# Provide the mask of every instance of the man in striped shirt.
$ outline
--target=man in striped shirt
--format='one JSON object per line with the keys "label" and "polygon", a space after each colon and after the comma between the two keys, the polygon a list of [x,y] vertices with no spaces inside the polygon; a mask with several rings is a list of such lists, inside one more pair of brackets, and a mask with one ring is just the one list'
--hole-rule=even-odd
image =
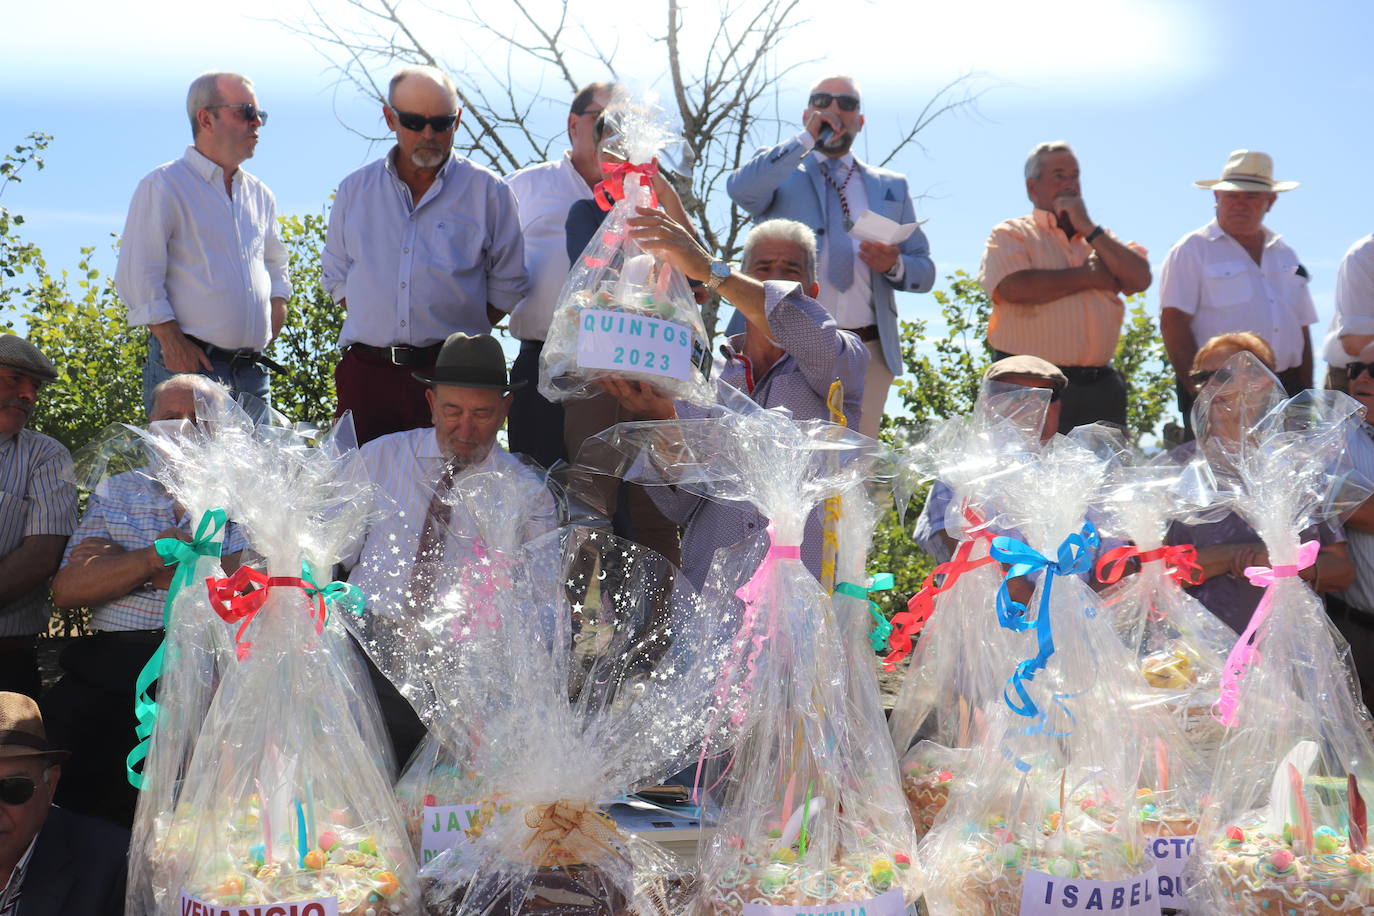
{"label": "man in striped shirt", "polygon": [[55,367],[32,344],[14,335],[0,332],[0,691],[13,691],[37,698],[41,685],[37,661],[37,637],[48,630],[47,582],[58,569],[63,550],[76,523],[76,492],[71,480],[71,458],[66,448],[52,438],[25,428],[35,409],[40,388],[59,377]]}
{"label": "man in striped shirt", "polygon": [[[57,795],[62,806],[129,827],[137,795],[126,781],[124,759],[135,743],[133,701],[137,676],[162,641],[165,604],[174,567],[165,566],[153,543],[163,537],[189,541],[197,520],[176,503],[156,479],[152,468],[146,467],[109,476],[93,491],[52,586],[53,605],[60,608],[90,607],[92,635],[70,643],[59,658],[64,675],[43,700],[45,716],[53,739],[74,752]],[[229,398],[227,389],[203,375],[179,374],[153,388],[149,428],[156,434],[175,435],[177,426],[195,422],[197,397],[213,400]],[[235,571],[246,544],[240,528],[232,523],[225,528],[222,553],[225,572]]]}
{"label": "man in striped shirt", "polygon": [[1127,394],[1124,378],[1110,365],[1119,337],[1125,308],[1120,296],[1144,291],[1152,279],[1143,247],[1123,243],[1089,217],[1081,192],[1078,163],[1068,143],[1056,141],[1034,146],[1025,164],[1025,187],[1034,207],[1032,214],[1002,222],[993,229],[986,245],[978,280],[992,302],[987,335],[997,360],[1013,355],[1034,355],[1059,367],[1069,381],[1063,393],[1059,432],[1066,433],[1077,426],[1104,420],[1125,427]]}

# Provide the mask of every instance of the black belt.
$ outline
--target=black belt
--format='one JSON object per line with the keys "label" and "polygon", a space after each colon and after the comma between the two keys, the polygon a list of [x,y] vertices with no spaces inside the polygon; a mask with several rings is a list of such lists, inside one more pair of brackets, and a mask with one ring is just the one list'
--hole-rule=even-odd
{"label": "black belt", "polygon": [[[1113,372],[1113,367],[1109,365],[1101,366],[1061,366],[1057,366],[1069,381],[1083,383],[1093,383]],[[994,349],[993,354],[996,361],[1015,355],[1007,352]]]}
{"label": "black belt", "polygon": [[845,329],[859,337],[860,341],[867,342],[875,341],[879,339],[879,334],[876,324],[862,327]]}
{"label": "black belt", "polygon": [[230,363],[231,365],[240,363],[259,364],[280,375],[288,375],[287,370],[277,362],[266,356],[263,352],[247,348],[237,349],[228,349],[219,347],[187,334],[187,339],[203,351],[208,357]]}
{"label": "black belt", "polygon": [[345,348],[345,352],[356,352],[380,359],[397,366],[428,366],[434,364],[443,344],[439,343],[423,347],[400,346],[380,347],[359,343],[354,343]]}
{"label": "black belt", "polygon": [[1341,599],[1332,595],[1325,595],[1324,599],[1327,613],[1333,620],[1346,620],[1367,629],[1374,629],[1374,612],[1354,607]]}
{"label": "black belt", "polygon": [[93,636],[108,643],[130,643],[155,646],[165,638],[165,629],[159,628],[157,629],[123,630],[99,630],[92,632]]}

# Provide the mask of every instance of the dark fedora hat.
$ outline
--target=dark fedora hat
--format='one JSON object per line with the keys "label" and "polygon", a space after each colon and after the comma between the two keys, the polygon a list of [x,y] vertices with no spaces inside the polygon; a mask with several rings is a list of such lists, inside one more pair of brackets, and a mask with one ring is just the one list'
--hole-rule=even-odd
{"label": "dark fedora hat", "polygon": [[415,372],[412,377],[426,384],[447,385],[466,387],[514,390],[524,386],[524,380],[511,384],[508,377],[505,357],[499,342],[493,336],[485,334],[473,336],[462,332],[455,332],[446,339],[439,353],[433,372]]}

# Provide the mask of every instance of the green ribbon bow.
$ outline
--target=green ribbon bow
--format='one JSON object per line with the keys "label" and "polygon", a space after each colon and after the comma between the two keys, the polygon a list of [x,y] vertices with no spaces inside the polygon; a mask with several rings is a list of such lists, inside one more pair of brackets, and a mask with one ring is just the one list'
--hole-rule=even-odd
{"label": "green ribbon bow", "polygon": [[325,615],[324,624],[328,623],[328,609],[332,604],[343,608],[355,617],[362,617],[366,602],[364,593],[359,586],[339,581],[332,581],[321,587],[314,581],[312,568],[308,561],[302,561],[302,578],[307,584],[306,593],[310,596],[320,595],[325,605]]}
{"label": "green ribbon bow", "polygon": [[[227,522],[226,512],[216,507],[202,515],[193,538],[189,541],[172,538],[161,538],[155,541],[154,548],[163,561],[164,566],[176,566],[164,604],[164,631],[170,626],[171,608],[181,588],[194,582],[197,563],[201,557],[217,557],[221,555],[222,543],[219,539]],[[159,709],[157,704],[149,695],[150,688],[160,678],[166,642],[165,638],[140,672],[136,680],[134,710],[137,721],[135,732],[140,742],[126,756],[127,777],[132,787],[142,790],[144,775],[133,768],[147,757]]]}
{"label": "green ribbon bow", "polygon": [[875,622],[869,637],[871,646],[875,652],[884,651],[888,646],[889,638],[893,628],[891,623],[884,617],[878,604],[869,597],[871,592],[888,590],[895,587],[894,575],[886,571],[872,575],[867,587],[848,582],[840,582],[835,586],[834,593],[866,601],[870,612]]}

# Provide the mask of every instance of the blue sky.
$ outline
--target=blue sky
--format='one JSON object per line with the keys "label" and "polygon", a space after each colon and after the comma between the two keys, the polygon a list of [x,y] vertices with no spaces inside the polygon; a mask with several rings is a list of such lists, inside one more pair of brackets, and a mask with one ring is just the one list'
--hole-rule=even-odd
{"label": "blue sky", "polygon": [[[941,276],[959,268],[975,271],[988,230],[997,222],[1028,210],[1020,174],[1026,150],[1039,140],[1067,138],[1078,149],[1089,213],[1119,235],[1146,245],[1156,268],[1174,241],[1210,219],[1210,197],[1190,182],[1217,175],[1229,151],[1244,146],[1273,154],[1279,178],[1302,181],[1302,187],[1281,197],[1268,222],[1293,245],[1309,269],[1321,319],[1314,331],[1318,346],[1330,314],[1335,268],[1349,245],[1370,231],[1373,70],[1367,61],[1374,7],[1362,2],[1313,3],[1068,0],[1051,4],[971,1],[959,5],[854,0],[836,23],[814,1],[804,7],[813,21],[796,31],[783,53],[808,62],[782,88],[783,117],[799,115],[808,85],[831,71],[851,72],[863,85],[868,126],[857,150],[861,158],[879,158],[936,87],[965,70],[986,71],[993,86],[977,113],[946,117],[921,136],[926,150],[909,149],[893,163],[926,198],[917,202]],[[27,217],[25,236],[43,247],[52,265],[74,265],[79,245],[104,245],[119,228],[134,185],[151,167],[179,155],[189,136],[183,111],[186,84],[204,68],[240,69],[255,78],[261,103],[273,116],[250,168],[274,189],[283,214],[319,210],[341,177],[381,153],[339,122],[370,130],[380,123],[374,106],[335,84],[320,53],[273,21],[307,14],[301,0],[244,0],[240,14],[214,14],[209,6],[164,0],[118,4],[52,0],[7,11],[0,66],[0,143],[12,144],[34,129],[54,135],[47,168],[6,193],[0,202]],[[661,30],[657,10],[639,4],[617,22],[617,67],[646,85],[662,84],[663,54],[643,38],[646,29]],[[930,296],[903,296],[900,305],[906,318],[933,313]],[[455,47],[452,23],[430,22],[434,47]],[[549,133],[559,130],[561,91],[543,107]],[[689,26],[710,10],[710,0],[688,4]],[[319,7],[346,24],[341,1],[320,0]],[[502,4],[491,0],[482,9],[498,18]],[[596,68],[583,66],[578,78],[599,78]],[[424,18],[423,6],[400,7]]]}

